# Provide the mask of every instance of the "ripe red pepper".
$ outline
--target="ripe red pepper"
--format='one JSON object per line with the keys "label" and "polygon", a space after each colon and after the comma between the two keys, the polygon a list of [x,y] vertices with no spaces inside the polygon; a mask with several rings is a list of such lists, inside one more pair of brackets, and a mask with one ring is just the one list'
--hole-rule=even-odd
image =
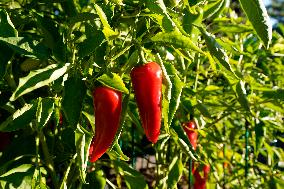
{"label": "ripe red pepper", "polygon": [[0,152],[4,151],[7,146],[11,143],[11,134],[7,132],[0,132]]}
{"label": "ripe red pepper", "polygon": [[192,146],[194,150],[196,150],[197,144],[197,142],[198,134],[196,130],[197,128],[195,121],[193,121],[193,120],[183,125],[183,127],[187,135]]}
{"label": "ripe red pepper", "polygon": [[141,120],[142,120],[142,124],[145,133],[149,141],[156,143],[158,139],[160,133],[161,121],[161,100],[162,78],[162,71],[159,65],[155,62],[151,62],[141,66],[133,68],[131,72],[131,78],[138,107]]}
{"label": "ripe red pepper", "polygon": [[121,92],[115,90],[108,87],[102,86],[94,89],[93,93],[94,103],[95,125],[95,136],[93,137],[89,151],[90,157],[90,162],[94,162],[102,156],[107,150],[111,144],[119,127],[121,110],[122,110],[122,96]]}
{"label": "ripe red pepper", "polygon": [[196,169],[193,169],[193,173],[195,180],[193,188],[196,189],[206,189],[206,181],[208,177],[208,175],[210,171],[210,166],[208,165],[204,165],[203,168],[203,172],[204,176],[203,179],[198,171],[196,167]]}

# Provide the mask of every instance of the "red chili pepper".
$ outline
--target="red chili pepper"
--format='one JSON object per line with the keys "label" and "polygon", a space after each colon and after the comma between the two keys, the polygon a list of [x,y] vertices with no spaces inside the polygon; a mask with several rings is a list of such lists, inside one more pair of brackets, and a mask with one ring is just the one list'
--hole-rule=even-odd
{"label": "red chili pepper", "polygon": [[197,144],[197,142],[198,134],[196,130],[197,128],[196,123],[193,121],[191,121],[183,125],[183,127],[187,135],[192,146],[194,150],[196,150]]}
{"label": "red chili pepper", "polygon": [[210,165],[207,164],[203,166],[203,168],[204,178],[207,179],[210,171]]}
{"label": "red chili pepper", "polygon": [[145,133],[149,141],[156,143],[158,139],[160,133],[161,121],[161,100],[162,78],[162,71],[159,65],[155,62],[151,62],[141,66],[133,68],[131,72],[131,78],[138,107],[140,116]]}
{"label": "red chili pepper", "polygon": [[119,126],[121,110],[122,110],[122,96],[121,92],[115,90],[104,86],[96,88],[93,92],[94,103],[95,125],[95,136],[93,137],[89,151],[90,157],[90,162],[94,162],[102,156],[107,150],[111,144],[114,138]]}
{"label": "red chili pepper", "polygon": [[61,112],[60,111],[59,124],[61,127],[63,123],[63,116]]}
{"label": "red chili pepper", "polygon": [[204,177],[202,178],[200,174],[197,169],[197,168],[193,170],[193,173],[195,180],[193,188],[196,189],[206,189],[206,181],[208,177],[208,175],[210,171],[210,166],[208,165],[204,165],[203,168]]}
{"label": "red chili pepper", "polygon": [[0,132],[0,152],[2,152],[11,142],[11,133],[5,132]]}

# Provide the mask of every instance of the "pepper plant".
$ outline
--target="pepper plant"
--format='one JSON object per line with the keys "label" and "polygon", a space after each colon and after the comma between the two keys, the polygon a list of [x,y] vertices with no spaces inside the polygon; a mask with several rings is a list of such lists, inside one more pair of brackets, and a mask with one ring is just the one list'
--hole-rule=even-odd
{"label": "pepper plant", "polygon": [[[262,0],[150,0],[142,1],[120,0],[1,0],[0,6],[0,188],[130,188],[134,189],[155,188],[245,188],[283,188],[284,96],[284,25],[279,23],[273,28]],[[183,126],[190,121],[195,121],[196,145],[192,146],[187,134],[192,132]]]}

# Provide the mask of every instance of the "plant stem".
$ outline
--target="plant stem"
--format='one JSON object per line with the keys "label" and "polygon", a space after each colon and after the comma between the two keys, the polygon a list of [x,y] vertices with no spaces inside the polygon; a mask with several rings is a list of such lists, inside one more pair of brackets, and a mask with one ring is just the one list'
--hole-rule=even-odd
{"label": "plant stem", "polygon": [[53,183],[55,188],[58,188],[58,181],[54,167],[54,164],[52,159],[48,150],[48,146],[47,145],[45,135],[41,132],[43,131],[38,131],[38,133],[41,145],[42,145],[42,148],[46,163],[46,165],[50,173],[51,177]]}
{"label": "plant stem", "polygon": [[194,90],[198,89],[197,88],[198,79],[199,75],[199,71],[200,61],[199,59],[200,55],[198,52],[197,56],[197,60],[195,61],[197,61],[196,74],[195,82],[194,86]]}
{"label": "plant stem", "polygon": [[249,154],[248,149],[248,144],[249,130],[248,131],[249,124],[248,120],[246,120],[245,125],[245,177],[247,180],[248,174],[248,159],[249,161],[248,152]]}
{"label": "plant stem", "polygon": [[188,183],[189,187],[188,188],[190,189],[192,184],[191,173],[192,175],[192,158],[189,158],[189,170]]}
{"label": "plant stem", "polygon": [[72,165],[77,156],[77,152],[76,155],[75,153],[72,159],[67,168],[63,178],[62,179],[60,186],[60,189],[64,189],[65,187],[64,188],[65,185],[64,184],[67,179],[68,176]]}

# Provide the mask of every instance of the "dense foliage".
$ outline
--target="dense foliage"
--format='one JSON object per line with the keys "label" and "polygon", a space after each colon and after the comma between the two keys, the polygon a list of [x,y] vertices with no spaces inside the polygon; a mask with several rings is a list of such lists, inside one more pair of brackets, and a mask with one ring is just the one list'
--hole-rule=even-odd
{"label": "dense foliage", "polygon": [[[283,150],[284,136],[284,26],[280,24],[273,30],[262,0],[150,0],[142,1],[120,0],[1,0],[0,5],[0,178],[0,188],[177,188],[187,187],[189,182],[193,187],[198,179],[207,182],[207,188],[284,188],[284,154]],[[144,62],[156,61],[163,71],[161,132],[157,143],[153,144],[147,140],[140,119],[130,75],[132,69]],[[92,91],[99,86],[106,86],[122,93],[122,107],[119,128],[109,150],[95,163],[89,162],[89,149],[95,130],[94,112]],[[196,150],[192,146],[182,126],[190,120],[196,120],[198,136]]]}

